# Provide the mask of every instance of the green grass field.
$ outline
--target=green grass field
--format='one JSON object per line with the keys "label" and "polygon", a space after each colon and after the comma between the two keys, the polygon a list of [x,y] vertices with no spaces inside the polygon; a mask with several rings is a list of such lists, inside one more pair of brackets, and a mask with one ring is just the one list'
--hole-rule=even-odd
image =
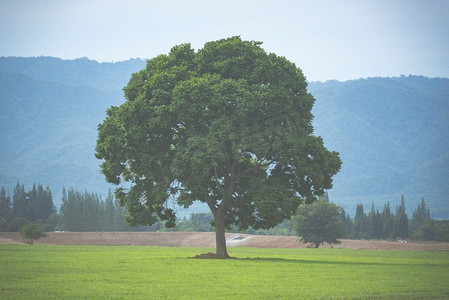
{"label": "green grass field", "polygon": [[144,299],[212,299],[222,298],[241,299],[270,299],[331,298],[356,299],[365,298],[402,299],[449,298],[449,252],[408,251],[321,249],[279,249],[229,248],[230,255],[239,259],[226,260],[208,259],[190,259],[197,254],[213,251],[213,249],[121,246],[67,246],[45,245],[0,245],[0,299],[77,299],[102,299],[121,298]]}

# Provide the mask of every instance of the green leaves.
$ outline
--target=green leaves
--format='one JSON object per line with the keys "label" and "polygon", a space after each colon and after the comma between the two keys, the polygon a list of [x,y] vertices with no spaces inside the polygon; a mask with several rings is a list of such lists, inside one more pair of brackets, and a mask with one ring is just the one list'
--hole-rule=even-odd
{"label": "green leaves", "polygon": [[44,230],[44,227],[38,223],[30,222],[27,223],[27,224],[20,228],[20,234],[23,238],[28,239],[30,244],[33,244],[34,241],[46,236],[46,234]]}
{"label": "green leaves", "polygon": [[155,221],[155,217],[174,220],[172,212],[167,206],[167,199],[176,194],[181,205],[188,206],[195,200],[206,202],[214,213],[226,213],[226,226],[236,225],[244,227],[268,228],[290,216],[304,197],[322,193],[324,188],[331,188],[331,178],[339,169],[341,163],[337,154],[324,148],[322,140],[313,136],[311,109],[314,101],[313,97],[307,93],[305,78],[300,69],[284,58],[266,52],[260,47],[261,43],[242,41],[238,36],[208,43],[198,52],[193,51],[188,44],[173,47],[168,55],[161,55],[148,61],[145,69],[133,75],[128,85],[124,90],[127,101],[119,107],[109,109],[107,118],[99,127],[99,135],[97,143],[97,158],[104,160],[101,166],[107,180],[118,185],[127,181],[131,186],[130,190],[121,189],[116,193],[122,204],[128,208],[130,224],[148,224]]}
{"label": "green leaves", "polygon": [[340,208],[334,204],[327,202],[322,199],[311,204],[301,205],[298,209],[296,216],[294,216],[291,222],[293,228],[304,243],[313,243],[317,249],[322,242],[332,243],[338,243],[338,238],[342,237],[344,233],[339,220],[340,212]]}

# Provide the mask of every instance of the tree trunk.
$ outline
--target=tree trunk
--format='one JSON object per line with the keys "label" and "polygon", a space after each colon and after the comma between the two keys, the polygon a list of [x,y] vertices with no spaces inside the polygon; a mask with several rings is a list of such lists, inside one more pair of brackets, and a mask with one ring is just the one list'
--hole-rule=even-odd
{"label": "tree trunk", "polygon": [[225,233],[224,218],[224,210],[218,209],[214,215],[215,220],[216,242],[216,256],[220,258],[229,258],[229,256],[227,252],[226,243]]}

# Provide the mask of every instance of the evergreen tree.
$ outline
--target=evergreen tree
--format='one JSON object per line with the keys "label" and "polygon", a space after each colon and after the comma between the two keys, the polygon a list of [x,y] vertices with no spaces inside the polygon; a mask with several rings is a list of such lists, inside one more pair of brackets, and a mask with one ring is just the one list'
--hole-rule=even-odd
{"label": "evergreen tree", "polygon": [[48,218],[51,214],[55,213],[55,210],[52,198],[52,194],[49,187],[48,187],[44,190],[42,185],[39,184],[37,190],[37,195],[38,195],[37,199],[38,205],[37,209],[36,218],[38,220],[44,220]]}
{"label": "evergreen tree", "polygon": [[13,199],[13,214],[15,218],[21,218],[26,219],[29,215],[28,211],[29,209],[27,201],[26,192],[25,194],[24,186],[19,184],[19,182],[18,181],[14,190]]}
{"label": "evergreen tree", "polygon": [[434,219],[429,219],[419,228],[418,235],[420,239],[428,241],[436,241],[440,239],[439,234],[438,225],[438,221],[432,220]]}
{"label": "evergreen tree", "polygon": [[104,208],[105,212],[104,213],[104,230],[108,231],[112,231],[115,230],[114,222],[116,213],[115,208],[113,195],[110,189],[109,192],[108,196],[105,201]]}
{"label": "evergreen tree", "polygon": [[47,186],[44,192],[44,197],[42,202],[43,212],[44,212],[43,217],[46,218],[52,214],[56,213],[56,209],[54,205],[53,200],[52,194],[50,188]]}
{"label": "evergreen tree", "polygon": [[426,208],[426,207],[424,199],[423,197],[420,203],[419,203],[417,208],[413,213],[411,222],[410,227],[411,231],[416,233],[424,224],[426,221],[430,219],[430,210]]}
{"label": "evergreen tree", "polygon": [[2,186],[0,193],[0,218],[8,217],[10,214],[11,204],[9,195],[7,198],[5,189]]}
{"label": "evergreen tree", "polygon": [[391,212],[389,201],[384,207],[381,217],[382,221],[382,234],[381,238],[386,239],[390,238],[392,236],[393,232],[394,216]]}
{"label": "evergreen tree", "polygon": [[400,206],[398,206],[396,210],[396,214],[394,220],[393,233],[393,238],[407,238],[408,236],[408,220],[405,207],[405,202],[403,194],[401,198],[401,202]]}
{"label": "evergreen tree", "polygon": [[33,186],[32,190],[26,193],[28,201],[28,207],[26,219],[29,220],[36,221],[38,218],[39,203],[38,202],[38,192],[35,184],[33,184]]}
{"label": "evergreen tree", "polygon": [[62,196],[62,204],[67,202],[68,201],[67,190],[66,191],[65,187],[63,187]]}
{"label": "evergreen tree", "polygon": [[38,220],[42,220],[47,218],[49,216],[45,217],[44,218],[45,213],[44,212],[44,197],[45,197],[43,188],[41,184],[38,184],[37,191],[37,200],[38,204],[36,214],[36,219]]}
{"label": "evergreen tree", "polygon": [[356,214],[354,220],[354,238],[367,238],[367,223],[366,216],[364,212],[363,204],[358,204],[356,208]]}
{"label": "evergreen tree", "polygon": [[75,231],[92,231],[105,230],[105,209],[104,203],[97,194],[89,193],[86,191],[83,193],[71,189],[68,193],[63,193],[63,200],[61,206],[62,223],[64,230]]}
{"label": "evergreen tree", "polygon": [[[124,207],[115,205],[115,211],[114,226],[114,230],[120,231],[124,231],[131,230],[130,226],[127,223],[125,219],[126,211],[126,210]],[[157,228],[160,229],[160,227]]]}
{"label": "evergreen tree", "polygon": [[376,239],[380,239],[382,236],[382,224],[381,217],[379,213],[375,208],[374,203],[372,203],[371,209],[367,219],[368,238]]}
{"label": "evergreen tree", "polygon": [[11,216],[11,204],[10,197],[6,196],[6,192],[4,188],[2,186],[0,193],[0,231],[7,231],[9,222],[10,222]]}
{"label": "evergreen tree", "polygon": [[60,208],[60,212],[62,217],[62,225],[64,230],[76,231],[81,229],[79,224],[81,219],[81,201],[79,198],[79,193],[75,193],[72,189],[67,193],[64,187],[63,189],[63,196],[62,203]]}
{"label": "evergreen tree", "polygon": [[97,195],[86,192],[80,195],[81,205],[81,231],[90,231],[103,230],[102,225],[101,227],[103,217],[100,213],[100,209],[99,205],[100,205]]}
{"label": "evergreen tree", "polygon": [[344,236],[342,237],[348,238],[346,237],[351,237],[353,233],[353,222],[350,217],[349,214],[347,214],[343,208],[341,208],[340,221],[342,227],[344,232]]}
{"label": "evergreen tree", "polygon": [[105,203],[101,198],[100,196],[96,195],[95,194],[94,202],[93,202],[95,206],[95,211],[97,218],[96,217],[96,222],[93,223],[94,228],[98,228],[98,230],[105,231],[106,231],[105,218]]}
{"label": "evergreen tree", "polygon": [[[17,231],[28,222],[34,222],[39,220],[41,224],[46,224],[49,216],[55,213],[50,189],[48,187],[45,191],[40,184],[37,186],[33,183],[33,188],[29,191],[25,191],[25,187],[18,182],[15,187],[13,196],[12,207],[9,198],[0,200],[0,203],[6,203],[4,205],[0,204],[1,207],[9,207],[8,212],[9,216],[7,220],[2,219],[0,227],[5,231],[5,223],[8,231]],[[54,228],[54,226],[47,226],[48,230]],[[6,208],[2,208],[3,211]]]}

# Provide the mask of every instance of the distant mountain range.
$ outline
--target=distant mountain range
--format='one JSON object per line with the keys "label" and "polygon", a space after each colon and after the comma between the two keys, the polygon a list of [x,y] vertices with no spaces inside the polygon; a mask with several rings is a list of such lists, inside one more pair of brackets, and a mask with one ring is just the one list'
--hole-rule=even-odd
{"label": "distant mountain range", "polygon": [[373,78],[342,82],[330,81],[323,83],[310,83],[309,90],[317,100],[314,108],[315,120],[315,134],[322,136],[327,147],[340,153],[343,163],[341,171],[334,177],[334,189],[329,192],[330,199],[348,209],[353,210],[357,203],[363,203],[366,209],[370,209],[372,201],[380,209],[388,200],[394,208],[404,194],[409,214],[416,208],[419,201],[423,196],[434,218],[449,218],[449,79],[432,79],[416,76],[395,78]]}
{"label": "distant mountain range", "polygon": [[[343,162],[342,170],[334,177],[334,188],[329,191],[330,200],[344,207],[348,212],[353,213],[357,203],[363,203],[368,210],[373,202],[380,210],[388,200],[393,208],[404,194],[409,216],[423,196],[434,218],[449,218],[449,79],[428,78],[417,76],[391,78],[371,78],[343,82],[333,81],[309,83],[309,90],[317,99],[313,110],[315,134],[322,136],[328,149],[339,152]],[[131,74],[145,67],[145,61],[137,59],[114,63],[100,63],[86,59],[66,60],[49,57],[28,58],[0,57],[0,186],[5,187],[11,196],[17,181],[25,185],[25,189],[31,189],[33,183],[51,187],[55,203],[59,206],[63,186],[106,195],[110,187],[99,172],[99,162],[94,156],[98,125],[105,117],[105,111],[112,105],[120,105],[124,100],[122,89],[127,83]]]}

